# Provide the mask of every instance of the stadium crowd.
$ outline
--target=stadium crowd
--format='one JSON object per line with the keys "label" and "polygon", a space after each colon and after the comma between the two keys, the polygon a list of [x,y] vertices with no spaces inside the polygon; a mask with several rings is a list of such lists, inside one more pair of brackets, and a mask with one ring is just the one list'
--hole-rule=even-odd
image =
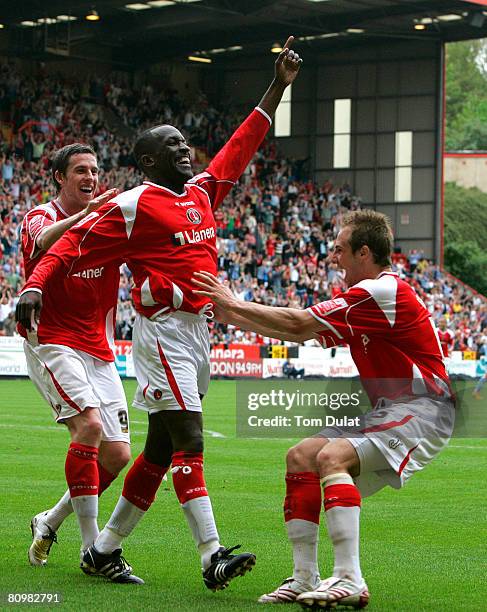
{"label": "stadium crowd", "polygon": [[[221,147],[241,117],[238,113],[218,112],[201,93],[190,105],[173,89],[156,94],[151,84],[135,92],[121,77],[73,83],[61,77],[45,79],[42,74],[21,79],[13,64],[3,63],[0,67],[0,120],[7,129],[0,130],[0,335],[13,335],[15,331],[14,312],[17,295],[24,282],[23,264],[19,255],[18,229],[27,210],[56,197],[50,171],[50,158],[58,147],[77,141],[90,143],[96,149],[100,165],[100,193],[114,186],[122,190],[130,189],[144,180],[132,161],[130,138],[108,128],[107,109],[117,117],[121,125],[134,132],[156,123],[172,123],[179,126],[194,148],[193,158],[204,163]],[[327,258],[340,227],[343,213],[361,207],[360,198],[353,194],[350,185],[335,186],[329,181],[319,186],[308,179],[307,160],[289,160],[279,154],[275,142],[267,140],[221,208],[216,213],[219,273],[243,300],[253,300],[270,305],[305,307],[345,291],[343,275]],[[454,335],[452,350],[470,350],[487,355],[487,301],[442,271],[415,249],[407,255],[396,252],[393,268],[414,286],[436,320],[445,317]],[[121,268],[116,333],[117,338],[131,340],[135,313],[130,294],[130,270]],[[211,338],[214,344],[270,342],[251,333],[212,322]]]}

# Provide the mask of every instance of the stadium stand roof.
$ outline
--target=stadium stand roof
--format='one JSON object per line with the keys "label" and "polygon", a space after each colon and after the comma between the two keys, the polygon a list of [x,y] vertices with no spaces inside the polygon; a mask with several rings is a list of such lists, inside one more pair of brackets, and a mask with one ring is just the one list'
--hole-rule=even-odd
{"label": "stadium stand roof", "polygon": [[[253,56],[277,41],[283,43],[290,32],[299,38],[298,50],[302,45],[318,50],[350,46],[382,44],[388,39],[418,40],[453,41],[487,37],[487,0],[248,0],[242,1],[220,0],[126,0],[22,0],[22,2],[2,2],[0,40],[0,53],[42,59],[64,56],[76,58],[105,59],[121,66],[138,67],[195,54],[206,55],[223,62],[236,54]],[[86,21],[86,15],[95,9],[99,16],[99,21]]]}

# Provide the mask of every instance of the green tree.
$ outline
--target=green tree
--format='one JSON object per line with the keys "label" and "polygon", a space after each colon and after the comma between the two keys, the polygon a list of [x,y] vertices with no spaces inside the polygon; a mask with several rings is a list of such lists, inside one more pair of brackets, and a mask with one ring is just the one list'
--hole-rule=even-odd
{"label": "green tree", "polygon": [[466,189],[454,183],[446,183],[445,188],[444,247],[444,263],[446,269],[481,293],[487,296],[487,195],[476,188]]}
{"label": "green tree", "polygon": [[466,241],[462,242],[454,242],[445,245],[444,256],[445,266],[450,272],[481,293],[487,296],[487,253],[481,250],[478,244],[472,241]]}
{"label": "green tree", "polygon": [[446,69],[446,150],[470,150],[487,149],[487,71],[486,67],[487,47],[485,40],[475,40],[449,44],[447,48]]}

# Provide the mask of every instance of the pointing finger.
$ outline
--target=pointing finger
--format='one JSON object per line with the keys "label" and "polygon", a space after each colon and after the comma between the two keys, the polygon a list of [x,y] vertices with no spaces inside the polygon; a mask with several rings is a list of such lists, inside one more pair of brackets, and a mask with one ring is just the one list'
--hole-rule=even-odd
{"label": "pointing finger", "polygon": [[284,46],[284,49],[289,49],[292,44],[294,40],[294,36],[289,36]]}

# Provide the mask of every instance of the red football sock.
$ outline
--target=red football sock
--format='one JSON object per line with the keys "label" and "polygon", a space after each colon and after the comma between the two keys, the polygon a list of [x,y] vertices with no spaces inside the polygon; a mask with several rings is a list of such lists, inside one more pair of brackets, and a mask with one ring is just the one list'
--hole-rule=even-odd
{"label": "red football sock", "polygon": [[130,502],[142,510],[146,512],[154,501],[157,491],[168,468],[151,463],[146,460],[142,452],[136,459],[125,477],[122,496]]}
{"label": "red football sock", "polygon": [[336,506],[347,507],[361,506],[361,496],[357,487],[352,484],[333,484],[335,485],[325,486],[324,491],[324,509],[327,511]]}
{"label": "red football sock", "polygon": [[98,495],[99,479],[97,464],[98,452],[98,448],[74,442],[71,442],[67,454],[65,465],[66,480],[70,491],[71,498],[88,495]]}
{"label": "red football sock", "polygon": [[97,465],[98,469],[99,477],[99,488],[98,495],[100,496],[110,485],[116,477],[116,476],[104,468],[102,464],[98,461]]}
{"label": "red football sock", "polygon": [[319,475],[312,472],[286,473],[286,495],[284,505],[284,517],[286,522],[295,519],[300,519],[319,524],[321,507],[321,491]]}
{"label": "red football sock", "polygon": [[208,496],[203,470],[203,453],[192,453],[181,451],[173,452],[172,459],[172,472],[174,488],[180,503],[184,504],[189,500],[201,497]]}

